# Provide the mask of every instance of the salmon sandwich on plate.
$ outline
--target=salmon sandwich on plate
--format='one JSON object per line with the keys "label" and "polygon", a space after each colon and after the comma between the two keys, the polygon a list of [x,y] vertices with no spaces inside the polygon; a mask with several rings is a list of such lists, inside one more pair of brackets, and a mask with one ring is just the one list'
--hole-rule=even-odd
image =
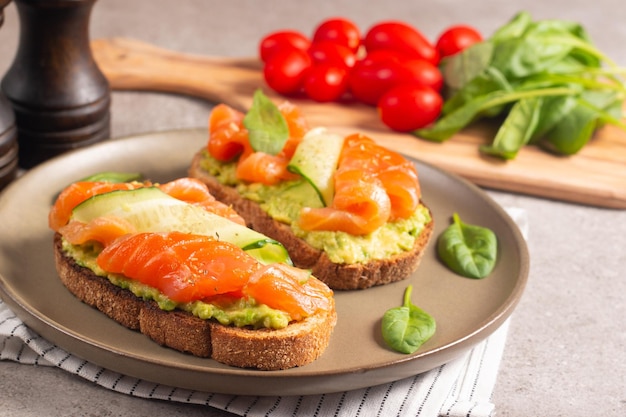
{"label": "salmon sandwich on plate", "polygon": [[302,366],[315,360],[326,350],[336,323],[335,303],[332,290],[306,270],[294,266],[284,246],[275,240],[246,227],[243,219],[230,207],[216,200],[202,182],[193,178],[181,178],[162,184],[141,180],[120,179],[120,175],[99,175],[68,185],[59,195],[49,213],[49,227],[53,230],[56,267],[62,282],[76,297],[128,328],[139,331],[161,345],[236,367],[264,370],[278,370]]}
{"label": "salmon sandwich on plate", "polygon": [[297,267],[311,270],[313,275],[335,290],[363,289],[405,279],[418,268],[421,258],[433,232],[434,223],[430,210],[422,201],[418,174],[414,163],[397,153],[378,145],[373,139],[358,133],[346,136],[337,135],[322,127],[310,128],[298,107],[287,101],[276,105],[261,92],[256,91],[251,109],[244,113],[224,104],[216,105],[209,116],[209,143],[195,155],[189,170],[189,176],[202,180],[218,200],[235,209],[245,220],[249,227],[282,243]]}

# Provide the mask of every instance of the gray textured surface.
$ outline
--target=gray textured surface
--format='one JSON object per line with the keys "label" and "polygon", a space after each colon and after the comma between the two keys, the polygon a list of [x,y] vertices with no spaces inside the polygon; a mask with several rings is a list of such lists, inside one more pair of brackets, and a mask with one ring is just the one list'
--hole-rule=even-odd
{"label": "gray textured surface", "polygon": [[[531,255],[530,280],[525,294],[513,316],[509,336],[493,398],[500,416],[626,416],[626,330],[624,326],[626,283],[626,212],[587,207],[499,192],[489,192],[500,204],[525,208],[530,218],[529,248]],[[487,35],[523,8],[538,18],[557,18],[579,21],[588,29],[597,45],[622,66],[626,66],[626,8],[621,0],[601,0],[583,3],[560,0],[547,1],[529,0],[522,7],[515,2],[476,0],[472,2],[441,0],[436,2],[336,0],[332,2],[308,1],[181,0],[174,2],[99,0],[94,9],[91,22],[91,38],[121,36],[136,38],[180,51],[213,55],[248,56],[256,53],[256,45],[262,34],[289,26],[309,33],[320,19],[336,15],[348,16],[364,28],[380,19],[399,18],[418,25],[429,38],[434,38],[448,24],[467,21]],[[143,400],[114,393],[59,370],[0,362],[0,415],[7,416],[75,415],[109,416],[120,415],[181,416],[214,415],[202,407]],[[210,105],[203,101],[179,96],[147,93],[114,92],[112,109],[112,135],[116,137],[174,128],[205,126]],[[5,24],[0,30],[0,73],[4,74],[12,59],[17,43],[19,26],[14,4],[5,9]]]}

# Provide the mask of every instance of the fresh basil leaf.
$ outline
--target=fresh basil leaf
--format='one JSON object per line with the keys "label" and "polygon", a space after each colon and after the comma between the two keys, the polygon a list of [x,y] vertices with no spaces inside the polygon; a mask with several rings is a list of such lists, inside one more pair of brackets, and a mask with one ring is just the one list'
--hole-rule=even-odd
{"label": "fresh basil leaf", "polygon": [[454,212],[452,224],[448,226],[438,238],[437,247],[438,255],[448,268],[460,275],[470,278],[480,279],[489,275],[495,266],[497,258],[497,238],[493,231],[487,228],[462,222],[458,214]]}
{"label": "fresh basil leaf", "polygon": [[287,123],[285,119],[278,108],[261,90],[257,90],[253,97],[253,102],[251,107],[244,117],[243,122],[249,134],[249,141],[252,148],[257,151],[275,155],[281,151],[289,137],[289,131]]}
{"label": "fresh basil leaf", "polygon": [[436,323],[433,317],[410,302],[412,287],[410,284],[405,291],[403,305],[398,307],[387,310],[383,315],[381,328],[383,338],[389,347],[399,352],[409,354],[413,353],[435,333],[436,329]]}
{"label": "fresh basil leaf", "polygon": [[517,101],[513,106],[502,124],[498,130],[494,139],[491,145],[484,145],[480,147],[481,152],[488,154],[501,157],[505,159],[513,159],[521,148],[527,144],[532,136],[539,122],[542,108],[543,98],[539,97],[534,97]]}

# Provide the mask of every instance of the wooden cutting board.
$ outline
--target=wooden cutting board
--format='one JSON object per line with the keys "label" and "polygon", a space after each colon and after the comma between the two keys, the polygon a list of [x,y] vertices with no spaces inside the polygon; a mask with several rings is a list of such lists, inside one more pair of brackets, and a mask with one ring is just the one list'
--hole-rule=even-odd
{"label": "wooden cutting board", "polygon": [[[568,157],[552,155],[533,147],[525,147],[513,161],[503,161],[481,155],[478,150],[479,144],[490,142],[496,128],[488,124],[480,124],[467,129],[442,144],[426,141],[407,134],[392,132],[380,122],[375,109],[359,104],[318,103],[308,100],[292,100],[302,108],[311,126],[325,126],[338,133],[364,133],[390,148],[457,174],[483,187],[590,205],[621,209],[626,208],[626,132],[612,126],[602,128],[585,148],[576,155]],[[228,58],[192,55],[164,49],[132,39],[114,38],[92,40],[92,51],[99,66],[109,81],[112,89],[154,91],[182,94],[203,98],[215,103],[223,102],[243,110],[250,107],[255,89],[262,88],[266,94],[278,101],[284,99],[273,94],[263,81],[261,62],[255,58]]]}

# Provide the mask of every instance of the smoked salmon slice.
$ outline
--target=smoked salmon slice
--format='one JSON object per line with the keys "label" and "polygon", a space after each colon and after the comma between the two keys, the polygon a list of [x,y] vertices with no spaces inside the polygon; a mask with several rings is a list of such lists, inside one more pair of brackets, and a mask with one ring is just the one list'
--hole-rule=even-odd
{"label": "smoked salmon slice", "polygon": [[[302,229],[312,231],[340,231],[355,235],[369,234],[388,222],[410,217],[420,204],[421,193],[417,171],[413,163],[400,154],[379,145],[372,139],[361,134],[354,134],[345,138],[334,179],[335,194],[331,205],[323,208],[303,208],[298,222]],[[224,104],[217,105],[210,114],[208,152],[219,161],[237,161],[236,176],[243,181],[268,185],[274,185],[282,181],[296,179],[297,175],[288,171],[287,167],[298,145],[309,128],[299,108],[288,101],[278,106],[288,124],[290,136],[282,151],[277,156],[253,151],[250,146],[246,129],[243,125],[244,114]]]}
{"label": "smoked salmon slice", "polygon": [[191,204],[194,204],[202,207],[206,210],[240,224],[245,225],[245,221],[232,207],[217,200],[210,192],[208,188],[203,182],[198,179],[189,177],[183,177],[158,186],[162,191],[173,197]]}
{"label": "smoked salmon slice", "polygon": [[172,300],[179,302],[187,302],[236,291],[241,290],[247,282],[250,272],[258,267],[258,262],[234,245],[205,236],[193,235],[177,232],[170,233],[145,233],[131,234],[118,239],[104,249],[97,257],[97,263],[104,270],[110,273],[118,273],[157,289]]}
{"label": "smoked salmon slice", "polygon": [[232,161],[241,155],[252,153],[252,149],[248,140],[248,133],[243,124],[244,114],[225,104],[219,104],[212,109],[209,118],[209,135],[208,150],[211,155],[217,159],[224,162]]}
{"label": "smoked salmon slice", "polygon": [[205,236],[171,232],[167,233],[141,233],[127,235],[116,240],[98,255],[97,263],[105,272],[121,274],[155,288],[171,299],[178,302],[189,302],[199,300],[208,300],[216,296],[240,293],[272,308],[287,312],[296,321],[322,310],[329,310],[332,305],[332,290],[305,271],[285,264],[263,265],[235,245]]}
{"label": "smoked salmon slice", "polygon": [[286,120],[290,136],[277,156],[253,150],[249,142],[248,132],[243,124],[244,114],[224,104],[219,104],[212,109],[209,118],[209,138],[207,149],[210,155],[222,162],[229,162],[237,159],[237,166],[236,175],[239,180],[273,185],[281,181],[294,179],[298,176],[286,170],[288,164],[302,138],[309,129],[308,124],[298,107],[287,101],[279,104],[278,109]]}
{"label": "smoked salmon slice", "polygon": [[391,210],[391,202],[381,182],[374,177],[359,170],[340,170],[335,175],[335,193],[331,207],[315,208],[304,207],[301,211],[299,221],[300,226],[305,230],[318,230],[341,231],[353,235],[362,235],[372,232],[386,223],[389,218]]}
{"label": "smoked salmon slice", "polygon": [[311,276],[308,271],[295,268],[285,264],[273,264],[266,266],[254,273],[244,289],[244,293],[252,297],[257,301],[279,310],[288,312],[293,320],[300,320],[319,311],[328,311],[331,307],[331,299],[333,292],[325,284]]}
{"label": "smoked salmon slice", "polygon": [[337,169],[334,175],[335,193],[331,206],[322,208],[304,208],[301,212],[299,223],[304,230],[318,230],[341,231],[354,235],[364,235],[372,232],[389,221],[408,217],[414,213],[419,204],[420,190],[417,172],[413,164],[402,156],[376,144],[372,139],[356,133],[345,138]]}
{"label": "smoked salmon slice", "polygon": [[87,223],[76,221],[71,221],[59,228],[58,231],[71,245],[80,245],[91,241],[95,241],[101,243],[105,247],[109,245],[119,237],[136,232],[135,226],[123,218],[112,216],[102,216],[94,219]]}
{"label": "smoked salmon slice", "polygon": [[[78,204],[96,195],[119,190],[131,190],[143,187],[154,186],[150,181],[142,182],[120,183],[79,181],[68,186],[60,193],[49,213],[48,218],[49,227],[54,231],[58,231],[63,226],[67,224],[71,217],[72,211]],[[207,186],[198,179],[185,177],[168,182],[157,186],[163,191],[173,197],[191,204],[196,204],[211,212],[243,225],[245,225],[244,219],[231,207],[217,200],[209,191]]]}
{"label": "smoked salmon slice", "polygon": [[142,183],[121,183],[101,182],[79,181],[69,185],[60,193],[55,202],[48,215],[48,220],[49,226],[52,230],[56,231],[68,222],[71,216],[72,211],[77,205],[93,196],[104,193],[119,190],[131,190],[137,187],[147,185]]}
{"label": "smoked salmon slice", "polygon": [[238,161],[236,172],[236,176],[241,180],[256,183],[260,183],[268,185],[273,185],[285,180],[290,180],[298,178],[298,176],[288,171],[287,168],[291,158],[287,158],[282,155],[272,155],[261,152],[255,152]]}

